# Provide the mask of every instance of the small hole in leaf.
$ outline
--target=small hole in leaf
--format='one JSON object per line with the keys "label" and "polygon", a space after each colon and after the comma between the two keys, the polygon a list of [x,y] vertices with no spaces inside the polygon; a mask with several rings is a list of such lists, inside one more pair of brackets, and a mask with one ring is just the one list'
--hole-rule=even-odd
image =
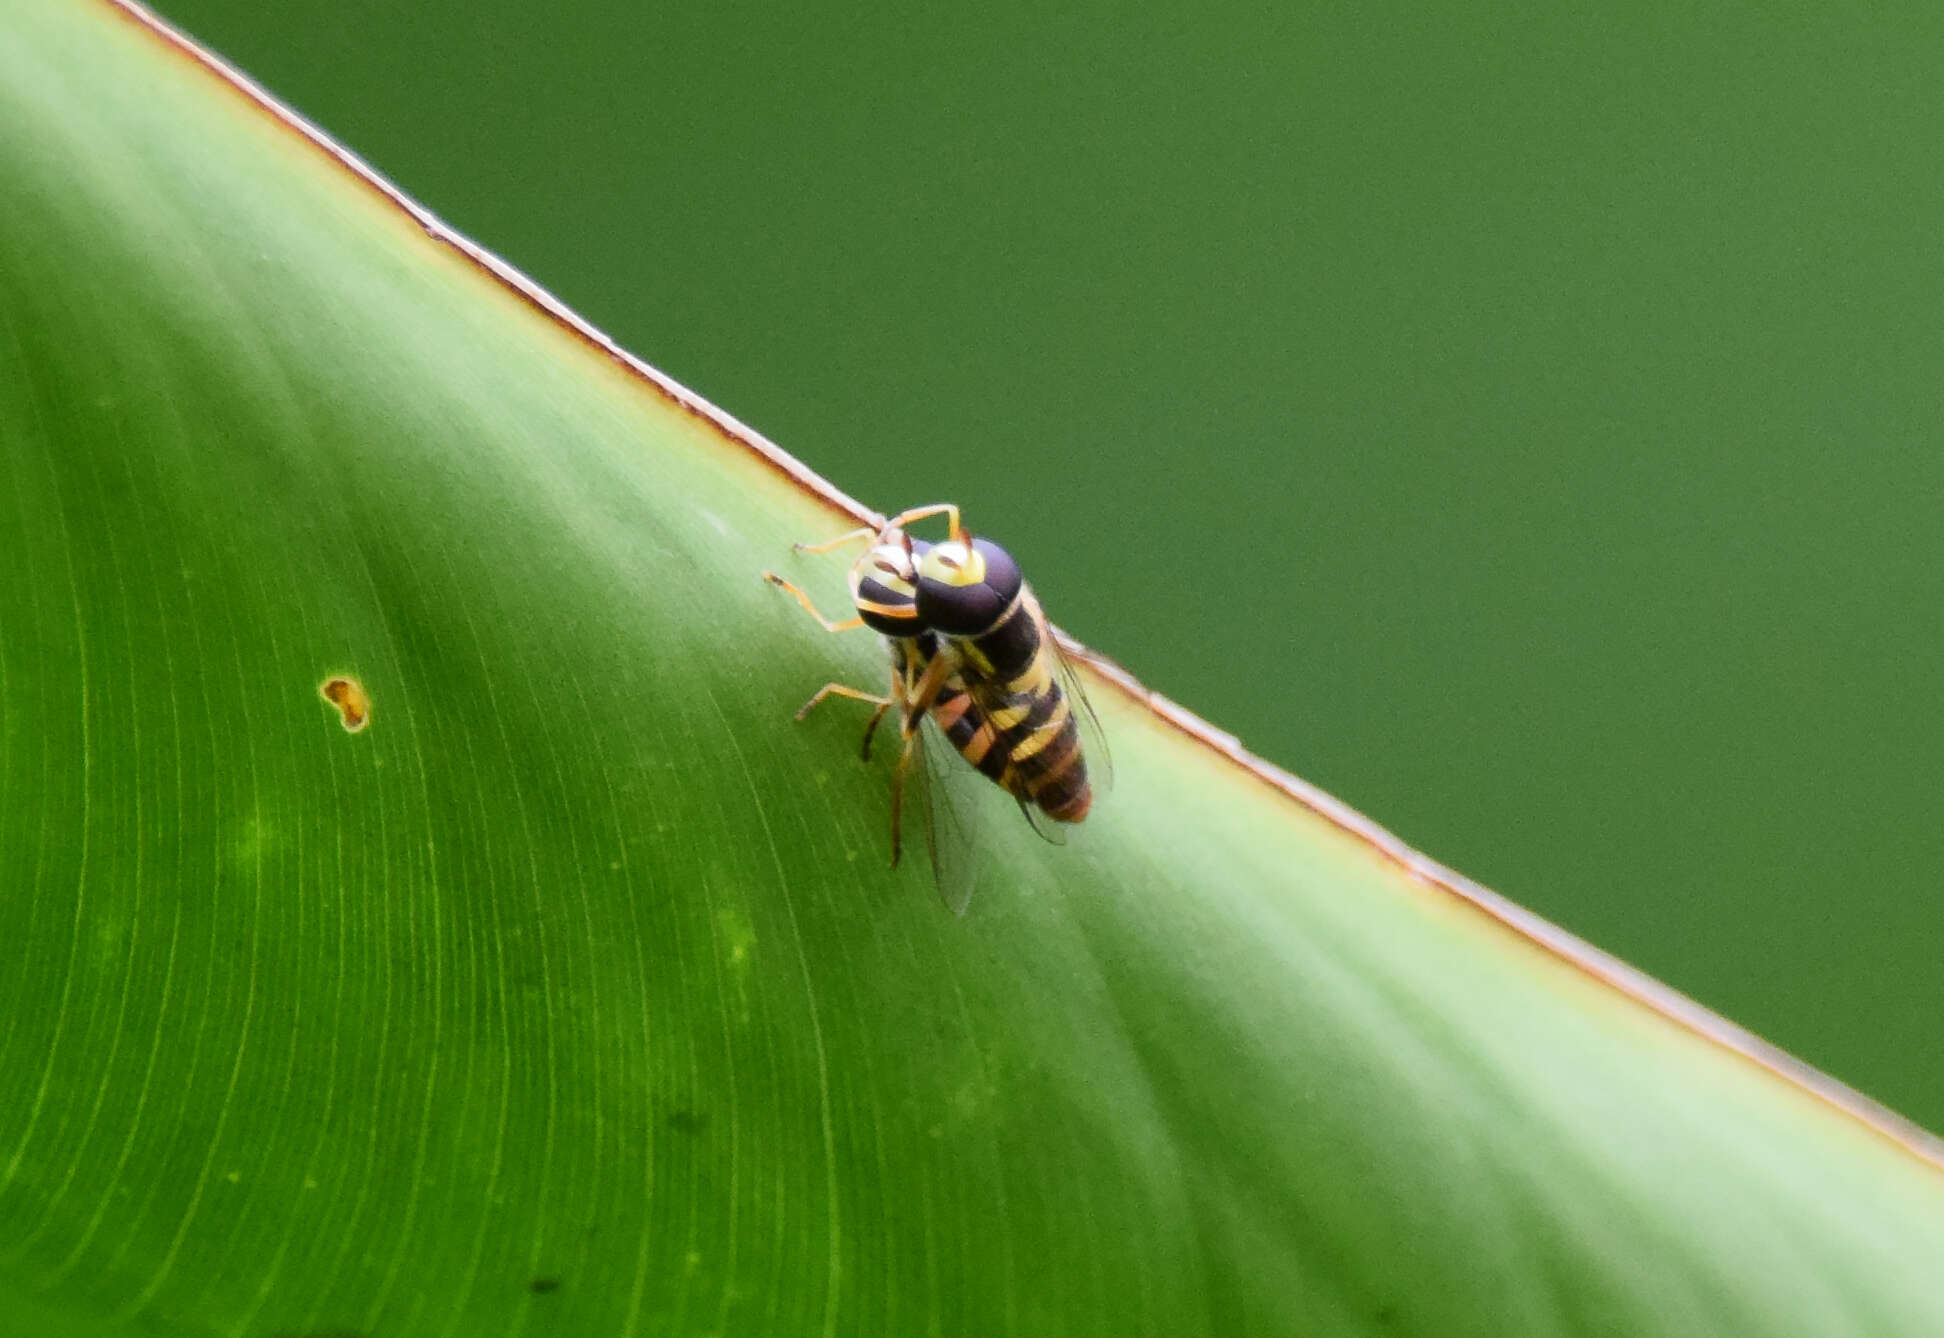
{"label": "small hole in leaf", "polygon": [[326,679],[319,687],[320,695],[339,710],[342,725],[346,731],[355,733],[365,729],[371,714],[371,701],[362,684],[353,677],[335,675]]}

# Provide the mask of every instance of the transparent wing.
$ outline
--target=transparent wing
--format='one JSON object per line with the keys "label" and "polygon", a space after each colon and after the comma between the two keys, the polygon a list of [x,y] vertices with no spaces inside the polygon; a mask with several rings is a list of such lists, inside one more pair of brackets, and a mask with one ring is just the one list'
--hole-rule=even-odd
{"label": "transparent wing", "polygon": [[955,915],[963,916],[969,904],[976,876],[976,846],[972,838],[972,815],[976,809],[958,790],[970,770],[959,764],[956,754],[928,713],[911,743],[923,755],[910,771],[918,791],[918,804],[933,878],[943,904]]}
{"label": "transparent wing", "polygon": [[1034,832],[1052,845],[1066,846],[1069,824],[1054,821],[1030,801],[1014,796],[1021,812]]}
{"label": "transparent wing", "polygon": [[1083,755],[1088,768],[1088,779],[1094,790],[1100,794],[1111,790],[1113,782],[1113,765],[1105,732],[1083,685],[1075,662],[1050,631],[1047,639],[1053,650],[1058,681],[1069,700],[1069,708],[1078,728]]}

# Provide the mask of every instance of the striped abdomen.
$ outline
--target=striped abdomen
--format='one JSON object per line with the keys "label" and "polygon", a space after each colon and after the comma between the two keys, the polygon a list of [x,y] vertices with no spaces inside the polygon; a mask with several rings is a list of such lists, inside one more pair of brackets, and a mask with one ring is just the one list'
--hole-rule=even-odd
{"label": "striped abdomen", "polygon": [[951,684],[932,709],[950,741],[968,761],[1014,796],[1036,805],[1057,822],[1079,822],[1087,815],[1092,797],[1078,727],[1055,670],[1055,652],[1041,609],[1029,588],[1022,586],[1015,600],[987,631],[952,641],[961,659],[963,690],[948,702]]}

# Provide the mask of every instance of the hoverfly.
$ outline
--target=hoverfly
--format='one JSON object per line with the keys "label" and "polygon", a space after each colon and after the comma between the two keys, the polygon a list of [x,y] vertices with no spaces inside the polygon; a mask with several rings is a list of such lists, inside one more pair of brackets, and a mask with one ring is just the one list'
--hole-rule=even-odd
{"label": "hoverfly", "polygon": [[960,833],[931,753],[925,750],[922,726],[927,714],[957,749],[983,719],[969,699],[949,653],[942,654],[939,637],[921,624],[916,613],[916,563],[930,545],[909,536],[893,523],[880,530],[860,529],[818,545],[795,544],[796,551],[819,553],[865,538],[872,543],[850,569],[849,582],[855,617],[834,621],[823,616],[803,589],[769,571],[763,577],[786,591],[829,632],[837,633],[867,627],[883,635],[890,656],[890,692],[882,696],[833,681],[824,685],[794,715],[799,723],[828,696],[840,696],[871,703],[876,707],[866,727],[859,754],[868,761],[874,733],[887,712],[897,706],[901,751],[893,774],[891,816],[893,868],[901,861],[903,799],[908,776],[918,785],[928,851],[941,897],[955,914],[963,914],[970,895],[967,860],[948,858],[946,848]]}
{"label": "hoverfly", "polygon": [[[893,780],[893,864],[897,864],[903,780],[922,745],[920,726],[927,713],[967,763],[1012,795],[1040,834],[1058,842],[1057,830],[1032,820],[1035,808],[1057,824],[1083,821],[1093,798],[1079,728],[1083,720],[1100,760],[1106,761],[1096,718],[1012,557],[994,543],[965,534],[956,505],[944,504],[902,512],[877,529],[859,529],[820,545],[796,544],[797,551],[822,552],[864,538],[872,545],[851,569],[849,583],[857,617],[839,622],[825,619],[802,590],[767,571],[764,577],[791,593],[827,630],[838,632],[866,625],[886,636],[892,659],[892,693],[886,698],[835,683],[825,685],[798,714],[799,721],[827,695],[846,695],[877,705],[865,737],[865,756],[876,724],[893,705],[899,706],[904,749]],[[913,538],[904,529],[911,521],[946,515],[951,535],[936,546]],[[928,807],[928,838],[938,824]]]}
{"label": "hoverfly", "polygon": [[[1094,794],[1081,735],[1084,727],[1104,770],[1108,760],[1096,717],[1077,678],[1053,636],[1042,609],[1011,555],[998,545],[964,532],[956,504],[941,504],[904,513],[898,523],[936,514],[948,517],[949,537],[918,555],[916,601],[918,619],[951,650],[971,704],[985,717],[969,746],[959,747],[966,759],[1016,799],[1031,822],[1035,808],[1057,824],[1079,823],[1088,815]],[[1032,823],[1041,834],[1057,841],[1056,830]]]}

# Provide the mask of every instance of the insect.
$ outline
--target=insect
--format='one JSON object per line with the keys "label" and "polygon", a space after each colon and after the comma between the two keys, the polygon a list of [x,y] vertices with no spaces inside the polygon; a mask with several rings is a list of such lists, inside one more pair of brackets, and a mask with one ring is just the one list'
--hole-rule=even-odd
{"label": "insect", "polygon": [[[901,524],[927,515],[945,515],[950,536],[918,555],[915,603],[919,620],[939,636],[954,657],[970,702],[984,717],[960,754],[1017,800],[1030,822],[1035,808],[1058,824],[1079,823],[1089,814],[1094,794],[1081,735],[1083,723],[1103,763],[1106,755],[1092,707],[1053,635],[1040,605],[1012,556],[995,543],[964,532],[956,505],[942,504],[903,513]],[[1054,831],[1033,823],[1043,836],[1059,840]]]}
{"label": "insect", "polygon": [[[787,590],[830,632],[869,626],[885,635],[892,651],[892,692],[886,698],[829,683],[797,714],[799,721],[827,695],[844,695],[877,704],[866,734],[865,756],[876,724],[893,705],[899,706],[904,743],[893,790],[893,864],[897,862],[903,780],[922,747],[919,727],[927,714],[966,761],[1014,797],[1031,822],[1036,810],[1057,824],[1083,821],[1093,801],[1079,722],[1083,719],[1102,759],[1097,722],[1014,559],[994,543],[965,534],[956,505],[944,504],[902,512],[877,529],[859,529],[820,545],[796,545],[798,551],[823,552],[863,538],[872,545],[850,570],[850,589],[858,616],[838,623],[823,617],[800,589],[769,572],[764,577]],[[915,520],[947,516],[951,535],[936,545],[912,538],[905,527]],[[1057,829],[1034,821],[1035,830],[1057,842]]]}
{"label": "insect", "polygon": [[949,654],[940,654],[940,639],[918,620],[915,604],[916,562],[929,546],[890,524],[880,530],[860,529],[819,545],[795,544],[797,551],[819,553],[865,538],[872,544],[850,569],[849,582],[856,616],[836,622],[823,616],[804,590],[770,571],[763,577],[792,595],[826,630],[836,633],[867,627],[883,635],[891,658],[889,695],[874,694],[837,682],[825,683],[794,716],[800,722],[827,697],[840,696],[871,703],[876,707],[865,729],[860,755],[868,761],[874,733],[888,711],[897,706],[901,748],[892,783],[892,866],[900,864],[903,803],[907,779],[917,782],[927,844],[940,894],[953,912],[962,914],[969,898],[969,862],[946,853],[963,834],[924,742],[923,724],[927,715],[957,748],[982,719],[967,695]]}

